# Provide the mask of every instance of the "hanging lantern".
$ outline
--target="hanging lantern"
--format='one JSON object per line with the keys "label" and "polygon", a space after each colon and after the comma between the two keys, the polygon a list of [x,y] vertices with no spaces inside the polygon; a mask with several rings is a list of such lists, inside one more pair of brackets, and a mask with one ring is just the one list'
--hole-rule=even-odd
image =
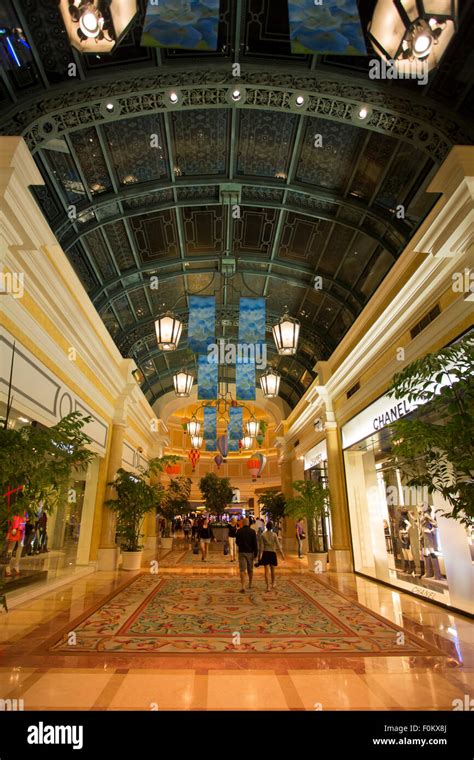
{"label": "hanging lantern", "polygon": [[190,395],[194,379],[193,375],[189,372],[183,369],[177,373],[173,376],[173,380],[175,392],[176,397],[189,397]]}
{"label": "hanging lantern", "polygon": [[179,343],[182,331],[182,322],[170,312],[168,312],[158,317],[158,318],[155,322],[156,335],[159,349],[165,351],[171,351],[176,349]]}
{"label": "hanging lantern", "polygon": [[298,344],[300,328],[300,322],[289,315],[287,311],[285,313],[278,323],[272,327],[273,336],[278,353],[282,355],[293,355],[296,353]]}
{"label": "hanging lantern", "polygon": [[200,430],[201,424],[194,415],[193,415],[191,419],[187,424],[187,431],[190,436],[196,436],[199,434]]}
{"label": "hanging lantern", "polygon": [[259,469],[257,476],[259,478],[261,477],[261,473],[266,465],[267,459],[264,455],[259,452],[255,454],[255,459],[258,460],[260,464]]}
{"label": "hanging lantern", "polygon": [[396,68],[400,73],[404,71],[408,73],[418,61],[426,62],[430,71],[437,66],[456,30],[457,24],[457,0],[402,0],[378,0],[372,19],[368,27],[368,36],[377,54],[388,62],[394,61]]}
{"label": "hanging lantern", "polygon": [[253,437],[248,434],[246,434],[241,440],[242,448],[245,450],[250,450],[253,446]]}
{"label": "hanging lantern", "polygon": [[192,467],[192,471],[194,474],[196,465],[200,458],[200,451],[196,449],[192,448],[189,453],[188,457],[191,463]]}
{"label": "hanging lantern", "polygon": [[218,450],[222,456],[225,464],[226,459],[228,452],[228,435],[223,433],[217,440],[217,446]]}
{"label": "hanging lantern", "polygon": [[221,455],[219,454],[214,457],[214,461],[216,464],[218,469],[220,469],[221,466],[224,461]]}
{"label": "hanging lantern", "polygon": [[198,435],[195,435],[191,436],[191,444],[192,448],[196,449],[200,449],[202,447],[203,441],[203,437]]}
{"label": "hanging lantern", "polygon": [[260,383],[263,393],[266,398],[273,398],[278,396],[280,384],[280,375],[275,369],[269,368],[260,378]]}
{"label": "hanging lantern", "polygon": [[165,468],[165,472],[170,476],[177,475],[180,473],[180,465],[178,464],[167,464]]}
{"label": "hanging lantern", "polygon": [[260,427],[259,421],[253,416],[247,421],[246,426],[247,432],[250,437],[254,438],[258,435]]}
{"label": "hanging lantern", "polygon": [[252,458],[247,461],[247,467],[249,471],[252,476],[252,482],[256,482],[260,467],[260,462],[257,458]]}

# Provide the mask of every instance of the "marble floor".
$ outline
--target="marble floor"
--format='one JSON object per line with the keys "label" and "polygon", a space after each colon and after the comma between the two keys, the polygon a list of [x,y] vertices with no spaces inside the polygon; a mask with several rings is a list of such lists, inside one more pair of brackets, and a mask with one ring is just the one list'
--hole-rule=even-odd
{"label": "marble floor", "polygon": [[[0,614],[0,699],[21,699],[25,710],[298,710],[453,710],[453,701],[471,694],[474,684],[474,645],[472,620],[429,603],[353,574],[326,573],[325,581],[346,595],[440,650],[444,656],[352,656],[244,655],[229,653],[221,655],[167,655],[94,653],[78,655],[49,653],[42,645],[129,580],[131,574],[119,571],[85,576]],[[158,573],[182,575],[196,573],[212,576],[225,572],[238,583],[238,567],[225,561],[206,564],[183,562],[184,546],[179,546],[178,550],[150,555],[144,561],[144,572],[149,562],[158,559]],[[282,575],[301,577],[308,573],[306,562],[290,555],[278,571]],[[254,582],[263,586],[263,575],[260,571]]]}

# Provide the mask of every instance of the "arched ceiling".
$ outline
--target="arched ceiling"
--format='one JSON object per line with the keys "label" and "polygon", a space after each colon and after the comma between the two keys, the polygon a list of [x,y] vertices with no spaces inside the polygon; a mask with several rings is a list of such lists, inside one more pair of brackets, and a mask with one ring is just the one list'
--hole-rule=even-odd
{"label": "arched ceiling", "polygon": [[[467,29],[473,18],[472,5],[462,4],[464,21],[439,70],[422,89],[414,82],[375,82],[367,78],[368,57],[290,55],[285,0],[226,0],[222,2],[218,53],[144,49],[138,44],[146,2],[140,2],[141,19],[113,55],[82,57],[69,47],[58,10],[45,0],[17,0],[14,9],[32,47],[32,64],[23,72],[3,73],[0,81],[1,133],[24,135],[46,183],[32,191],[122,354],[133,357],[143,373],[143,389],[152,405],[172,390],[172,372],[195,361],[187,348],[187,308],[189,294],[215,294],[221,335],[232,339],[237,333],[239,296],[258,296],[266,298],[269,357],[282,375],[281,396],[292,408],[313,380],[315,362],[328,358],[390,269],[436,199],[424,191],[429,179],[455,143],[472,143],[472,81],[465,69],[470,51]],[[285,307],[303,323],[300,347],[296,357],[277,357],[269,330]],[[157,350],[154,329],[156,315],[172,307],[186,324],[178,351],[166,355]],[[235,259],[235,275],[227,278],[221,270],[226,256]],[[358,3],[364,24],[370,17],[374,2]],[[173,107],[167,97],[171,88],[178,90],[180,102]],[[237,83],[243,95],[237,104],[228,95]],[[371,110],[363,122],[357,116],[362,103]],[[241,77],[232,77],[232,62],[241,62]],[[78,78],[68,78],[68,64],[76,63]],[[295,106],[295,93],[305,93],[304,107]],[[240,218],[236,218],[229,199],[240,206]],[[321,277],[321,288],[314,288],[315,277]],[[149,285],[158,276],[158,290]]]}

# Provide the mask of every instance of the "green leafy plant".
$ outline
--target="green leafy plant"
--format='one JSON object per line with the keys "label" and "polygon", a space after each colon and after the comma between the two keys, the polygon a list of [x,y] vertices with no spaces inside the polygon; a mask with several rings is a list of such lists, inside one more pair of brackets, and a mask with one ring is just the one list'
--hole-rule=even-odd
{"label": "green leafy plant", "polygon": [[404,370],[394,376],[389,395],[397,399],[407,398],[410,403],[420,403],[410,418],[396,421],[393,425],[392,462],[404,474],[408,487],[426,488],[429,493],[439,492],[451,507],[442,514],[467,525],[472,523],[474,516],[474,339],[471,334],[451,346],[429,354],[407,366]]}
{"label": "green leafy plant", "polygon": [[219,516],[225,512],[226,506],[232,502],[233,493],[229,478],[223,478],[219,477],[214,473],[208,473],[200,479],[199,487],[206,504],[206,508],[209,513]]}
{"label": "green leafy plant", "polygon": [[124,550],[128,552],[139,552],[143,547],[141,543],[143,536],[142,530],[145,517],[152,510],[159,505],[162,494],[162,487],[158,485],[150,485],[147,481],[148,472],[144,470],[138,473],[130,472],[120,467],[114,480],[109,484],[116,492],[117,498],[108,500],[103,504],[117,513],[117,531],[124,541]]}
{"label": "green leafy plant", "polygon": [[308,541],[308,545],[310,553],[320,553],[324,552],[324,547],[318,532],[318,519],[322,519],[329,514],[331,502],[329,490],[321,481],[305,480],[299,480],[292,483],[293,488],[300,494],[287,500],[285,511],[286,516],[296,519],[305,518],[307,523]]}
{"label": "green leafy plant", "polygon": [[261,492],[258,496],[258,500],[261,506],[261,512],[271,519],[273,523],[278,523],[278,521],[284,517],[286,506],[286,497],[282,492],[269,489]]}
{"label": "green leafy plant", "polygon": [[165,524],[163,537],[170,537],[171,529],[171,522],[175,516],[189,513],[190,509],[189,499],[191,491],[192,480],[187,477],[181,476],[172,479],[162,497],[159,509],[160,514],[165,518]]}
{"label": "green leafy plant", "polygon": [[74,469],[83,469],[95,455],[86,447],[92,440],[83,431],[84,425],[91,421],[91,417],[84,417],[78,412],[73,412],[62,419],[52,427],[47,428],[40,425],[26,425],[17,429],[8,427],[5,420],[0,428],[0,480],[3,498],[1,500],[2,509],[1,520],[5,525],[8,508],[8,492],[22,486],[22,501],[28,512],[35,513],[40,502],[48,515],[53,512],[72,475]]}

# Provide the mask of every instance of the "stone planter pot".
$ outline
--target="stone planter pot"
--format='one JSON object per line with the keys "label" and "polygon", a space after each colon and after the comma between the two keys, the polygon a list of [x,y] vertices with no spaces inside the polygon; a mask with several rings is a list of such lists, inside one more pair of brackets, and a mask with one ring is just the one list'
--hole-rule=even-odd
{"label": "stone planter pot", "polygon": [[317,574],[328,571],[327,570],[328,553],[309,553],[308,551],[307,556],[308,566],[311,571]]}
{"label": "stone planter pot", "polygon": [[122,564],[121,566],[122,570],[131,571],[135,571],[140,570],[143,555],[143,551],[127,552],[123,551],[122,554]]}
{"label": "stone planter pot", "polygon": [[160,548],[165,549],[172,549],[173,545],[173,537],[161,537],[160,542]]}
{"label": "stone planter pot", "polygon": [[228,527],[212,527],[213,536],[217,541],[222,542],[226,541],[228,539],[229,531]]}

